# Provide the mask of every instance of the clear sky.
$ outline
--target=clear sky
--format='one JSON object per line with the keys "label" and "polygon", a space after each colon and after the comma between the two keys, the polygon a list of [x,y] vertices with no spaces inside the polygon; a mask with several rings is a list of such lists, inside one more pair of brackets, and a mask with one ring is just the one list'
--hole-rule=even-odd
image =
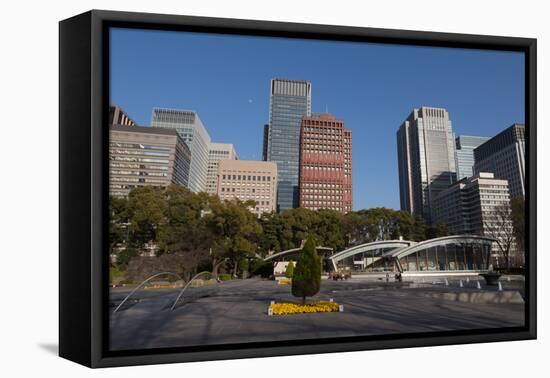
{"label": "clear sky", "polygon": [[353,130],[353,184],[354,210],[381,206],[398,209],[399,203],[396,133],[399,126],[415,107],[430,106],[446,108],[449,112],[455,134],[492,136],[515,122],[524,122],[524,57],[522,53],[475,50],[291,39],[123,29],[112,29],[111,34],[110,101],[120,106],[141,126],[150,126],[152,107],[167,107],[193,110],[198,112],[213,141],[234,144],[241,159],[261,159],[263,125],[268,123],[270,80],[275,77],[309,80],[312,84],[312,111],[330,113],[345,121],[345,126]]}

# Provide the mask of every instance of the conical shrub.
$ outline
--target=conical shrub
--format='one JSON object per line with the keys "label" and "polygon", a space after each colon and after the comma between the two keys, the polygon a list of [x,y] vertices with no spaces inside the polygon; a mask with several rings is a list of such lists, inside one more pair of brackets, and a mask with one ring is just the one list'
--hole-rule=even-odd
{"label": "conical shrub", "polygon": [[291,279],[293,278],[294,270],[294,264],[292,260],[288,263],[288,264],[286,268],[285,275],[286,278]]}
{"label": "conical shrub", "polygon": [[293,276],[292,283],[292,294],[293,296],[302,298],[302,302],[305,303],[306,297],[311,297],[318,293],[320,289],[321,279],[321,262],[316,250],[315,244],[313,238],[309,236],[301,251]]}

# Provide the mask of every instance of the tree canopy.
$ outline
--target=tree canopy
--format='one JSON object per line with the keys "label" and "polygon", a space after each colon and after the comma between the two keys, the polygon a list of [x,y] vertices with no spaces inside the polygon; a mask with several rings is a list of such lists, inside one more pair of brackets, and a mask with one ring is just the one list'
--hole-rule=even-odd
{"label": "tree canopy", "polygon": [[198,269],[211,269],[215,275],[219,267],[232,267],[234,275],[238,273],[239,261],[302,246],[303,241],[311,237],[320,245],[339,251],[351,246],[373,241],[403,238],[418,241],[428,238],[446,235],[447,230],[445,225],[427,226],[422,218],[416,218],[406,212],[383,208],[375,208],[346,213],[326,209],[315,211],[303,208],[290,209],[280,213],[266,213],[259,218],[249,210],[256,205],[253,201],[244,202],[239,200],[223,201],[216,196],[200,193],[194,193],[179,185],[171,185],[165,188],[147,186],[133,189],[127,198],[112,197],[110,201],[110,253],[116,257],[117,268],[124,269],[131,259],[139,261],[137,251],[153,251],[157,257],[163,256],[163,268],[173,262],[174,266],[172,270],[185,276],[196,273]]}

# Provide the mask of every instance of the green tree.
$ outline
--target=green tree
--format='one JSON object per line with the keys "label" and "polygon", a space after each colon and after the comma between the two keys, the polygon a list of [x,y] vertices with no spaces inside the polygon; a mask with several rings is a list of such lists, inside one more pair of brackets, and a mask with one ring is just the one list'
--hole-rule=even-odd
{"label": "green tree", "polygon": [[249,262],[247,258],[244,258],[240,260],[238,264],[238,267],[242,274],[242,278],[244,279],[248,277],[247,276],[249,269]]}
{"label": "green tree", "polygon": [[305,303],[307,297],[313,296],[319,292],[321,281],[321,263],[316,250],[314,239],[309,235],[301,251],[293,276],[292,285],[292,295],[298,297],[302,298],[302,303]]}
{"label": "green tree", "polygon": [[395,211],[395,221],[396,227],[393,236],[392,234],[392,239],[398,239],[401,237],[406,240],[411,240],[414,231],[415,223],[415,218],[409,213],[405,211]]}
{"label": "green tree", "polygon": [[422,217],[418,215],[414,217],[414,225],[411,234],[411,240],[414,241],[422,241],[426,239],[426,230],[427,226],[425,221]]}
{"label": "green tree", "polygon": [[142,248],[147,242],[158,243],[157,237],[161,228],[163,227],[167,220],[167,213],[166,215],[167,205],[163,188],[150,186],[146,186],[133,189],[129,194],[128,199],[128,211],[130,226],[133,232],[132,242],[135,243],[138,248]]}
{"label": "green tree", "polygon": [[123,271],[126,269],[131,258],[135,257],[139,255],[139,251],[135,248],[130,246],[122,250],[117,254],[116,265],[119,269]]}
{"label": "green tree", "polygon": [[279,213],[271,213],[267,214],[263,214],[260,221],[263,231],[262,237],[260,241],[260,247],[264,254],[266,254],[271,251],[275,253],[282,251],[281,247],[281,243],[282,229],[283,228],[281,216]]}
{"label": "green tree", "polygon": [[347,245],[347,240],[345,230],[343,226],[343,220],[344,216],[340,212],[333,210],[323,209],[318,211],[314,220],[313,228],[315,239],[319,245],[329,247],[335,251],[339,251],[345,249]]}
{"label": "green tree", "polygon": [[437,223],[437,224],[430,226],[427,227],[425,232],[426,234],[426,239],[431,239],[446,236],[449,234],[448,229],[448,227],[446,223]]}
{"label": "green tree", "polygon": [[[248,209],[256,204],[252,201],[243,202],[237,199],[229,201],[214,201],[211,205],[211,212],[204,217],[211,236],[211,256],[213,265],[215,270],[217,266],[217,262],[224,258],[228,258],[233,261],[233,274],[237,274],[238,263],[242,258],[255,256],[257,250],[262,228],[255,214]],[[213,271],[213,275],[218,273]]]}
{"label": "green tree", "polygon": [[109,237],[110,254],[115,253],[123,243],[128,243],[129,232],[128,225],[128,202],[126,198],[115,197],[111,196],[109,200],[109,212],[110,216]]}
{"label": "green tree", "polygon": [[291,279],[293,278],[294,272],[294,264],[292,260],[290,260],[286,268],[285,275],[286,278]]}

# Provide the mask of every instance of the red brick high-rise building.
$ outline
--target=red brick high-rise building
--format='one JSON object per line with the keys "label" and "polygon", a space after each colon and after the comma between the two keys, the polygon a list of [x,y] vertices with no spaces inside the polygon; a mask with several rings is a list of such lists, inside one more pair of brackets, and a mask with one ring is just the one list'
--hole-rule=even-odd
{"label": "red brick high-rise building", "polygon": [[300,137],[299,203],[301,207],[314,210],[321,209],[331,209],[345,213],[352,211],[352,131],[344,128],[344,122],[329,114],[321,114],[302,118]]}

